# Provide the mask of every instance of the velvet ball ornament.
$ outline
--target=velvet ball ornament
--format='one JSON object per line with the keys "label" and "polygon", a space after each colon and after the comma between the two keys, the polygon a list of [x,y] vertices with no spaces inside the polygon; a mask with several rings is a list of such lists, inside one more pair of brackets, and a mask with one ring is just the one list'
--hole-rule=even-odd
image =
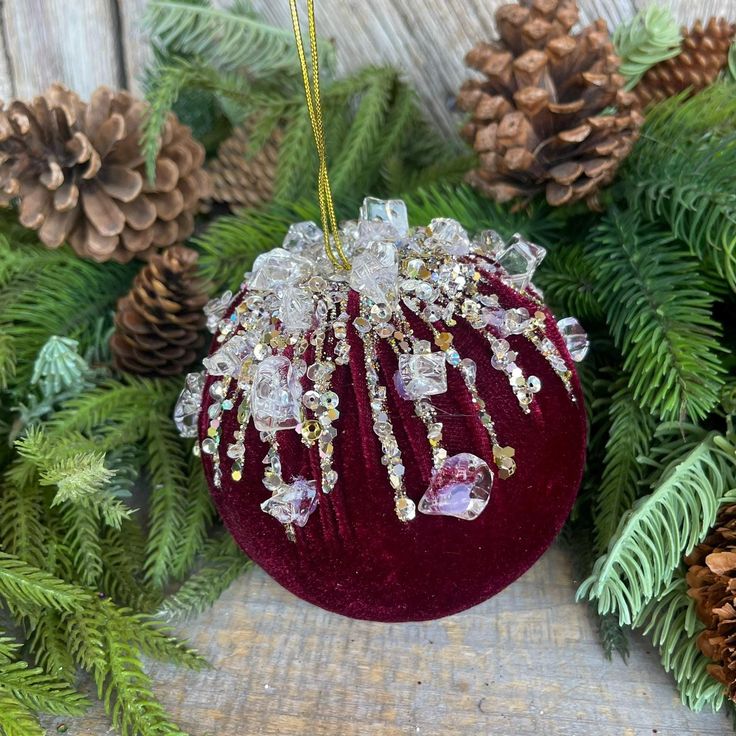
{"label": "velvet ball ornament", "polygon": [[176,421],[184,435],[195,436],[219,515],[244,551],[282,585],[308,602],[348,616],[377,621],[428,620],[461,611],[497,593],[532,565],[557,535],[575,499],[584,463],[586,423],[580,388],[571,358],[583,358],[588,341],[574,318],[556,323],[529,279],[545,251],[516,235],[508,244],[490,230],[471,240],[458,222],[437,218],[426,227],[409,229],[403,202],[366,199],[359,220],[342,224],[340,244],[352,264],[349,271],[336,269],[325,255],[322,231],[312,223],[293,225],[282,247],[260,256],[235,297],[228,293],[207,308],[215,338],[203,374],[190,374],[176,410]]}

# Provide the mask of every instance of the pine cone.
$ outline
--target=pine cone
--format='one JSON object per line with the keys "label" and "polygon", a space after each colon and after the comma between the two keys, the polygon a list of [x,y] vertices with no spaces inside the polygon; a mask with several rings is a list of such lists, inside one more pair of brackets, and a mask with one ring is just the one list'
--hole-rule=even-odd
{"label": "pine cone", "polygon": [[730,698],[736,701],[736,504],[721,509],[716,523],[706,540],[695,549],[684,561],[689,567],[687,575],[688,593],[695,601],[697,615],[706,627],[698,639],[698,645],[703,654],[715,662],[708,666],[708,673],[724,685]]}
{"label": "pine cone", "polygon": [[247,128],[241,125],[235,132],[219,146],[217,157],[208,165],[213,187],[212,199],[216,202],[228,204],[233,211],[243,208],[254,208],[270,202],[273,196],[277,170],[278,156],[282,136],[280,130],[276,131],[255,156],[250,149],[250,136]]}
{"label": "pine cone", "polygon": [[20,223],[39,232],[39,239],[47,246],[54,249],[67,240],[79,255],[101,261],[127,262],[136,256],[146,257],[156,249],[183,240],[191,234],[200,198],[209,194],[208,178],[203,169],[204,150],[172,113],[166,123],[156,167],[156,182],[149,184],[139,142],[146,105],[128,94],[101,87],[94,92],[88,104],[62,85],[54,85],[43,95],[28,103],[14,101],[0,111],[0,205],[5,206],[18,199]]}
{"label": "pine cone", "polygon": [[642,120],[635,97],[623,89],[624,79],[617,71],[619,62],[602,19],[575,35],[569,34],[578,17],[575,0],[527,0],[522,4],[502,5],[495,14],[500,41],[476,45],[467,55],[466,63],[483,74],[486,79],[466,81],[457,100],[460,107],[472,114],[462,133],[479,154],[479,166],[468,175],[469,182],[490,198],[503,202],[519,198],[526,202],[542,190],[553,207],[585,199],[593,206],[597,190],[613,181],[616,170],[636,142]]}
{"label": "pine cone", "polygon": [[136,276],[130,292],[119,300],[115,317],[115,330],[110,343],[116,370],[145,375],[167,376],[180,374],[195,362],[204,343],[203,329],[205,324],[204,306],[208,299],[203,283],[196,275],[197,251],[178,245],[155,254]]}
{"label": "pine cone", "polygon": [[691,29],[682,28],[683,43],[681,53],[671,58],[658,63],[647,71],[634,89],[634,93],[644,107],[656,103],[680,93],[689,88],[696,93],[713,83],[728,61],[728,53],[736,32],[736,25],[723,18],[711,17],[705,28],[699,20]]}

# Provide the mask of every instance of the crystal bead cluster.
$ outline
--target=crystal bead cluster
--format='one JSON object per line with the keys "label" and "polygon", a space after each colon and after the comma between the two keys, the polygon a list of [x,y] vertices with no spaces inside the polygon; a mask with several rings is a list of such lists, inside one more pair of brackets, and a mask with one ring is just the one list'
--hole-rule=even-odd
{"label": "crystal bead cluster", "polygon": [[[362,206],[359,220],[342,224],[343,247],[351,262],[350,272],[336,270],[324,255],[322,230],[311,221],[291,226],[281,247],[259,256],[242,284],[239,299],[227,292],[206,307],[208,328],[216,334],[217,347],[204,362],[205,373],[189,374],[175,411],[175,421],[183,436],[196,437],[205,378],[210,376],[205,435],[196,449],[211,459],[215,488],[222,488],[221,459],[226,455],[232,481],[241,481],[246,454],[258,451],[246,443],[246,432],[251,422],[267,447],[263,483],[271,495],[260,507],[282,524],[292,540],[318,507],[320,495],[332,492],[339,479],[332,460],[340,429],[340,398],[334,379],[350,360],[351,344],[362,346],[362,363],[371,415],[398,519],[409,523],[420,513],[475,520],[488,503],[495,476],[504,481],[516,471],[515,450],[499,438],[491,410],[476,389],[477,364],[455,347],[452,328],[464,321],[487,340],[491,368],[504,374],[522,412],[528,413],[543,385],[539,377],[525,373],[513,341],[525,340],[544,357],[574,400],[571,370],[545,329],[547,316],[539,292],[531,285],[534,272],[546,251],[516,235],[507,243],[490,229],[472,239],[459,223],[449,218],[437,218],[426,227],[410,228],[404,202],[367,198]],[[449,372],[456,371],[493,448],[492,466],[470,452],[448,456],[434,398],[447,393]],[[422,499],[416,504],[407,494],[402,454],[389,413],[389,387],[403,400],[413,403],[414,413],[424,424],[433,470]],[[306,447],[315,447],[319,462],[318,478],[290,477],[283,471],[278,440],[284,432],[296,432]],[[557,323],[572,358],[581,361],[588,348],[587,337],[574,317]],[[493,288],[497,278],[534,301],[537,312],[505,305]],[[232,414],[236,427],[230,443],[221,447],[222,424]],[[388,365],[384,345],[394,354],[393,368]]]}

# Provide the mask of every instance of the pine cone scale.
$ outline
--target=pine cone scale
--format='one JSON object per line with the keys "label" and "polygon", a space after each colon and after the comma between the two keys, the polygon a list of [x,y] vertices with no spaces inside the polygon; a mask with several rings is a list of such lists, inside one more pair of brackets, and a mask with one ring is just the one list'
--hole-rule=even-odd
{"label": "pine cone scale", "polygon": [[[49,247],[58,247],[63,238],[81,255],[100,261],[111,259],[123,262],[189,237],[193,228],[193,217],[202,198],[209,195],[209,180],[202,168],[205,151],[192,139],[190,131],[171,115],[165,124],[155,183],[148,183],[139,139],[147,106],[126,93],[99,87],[87,104],[63,86],[55,85],[29,104],[14,101],[0,111],[0,178],[4,194],[0,199],[4,206],[19,198],[22,224],[38,230],[40,239]],[[156,203],[147,198],[168,195]],[[160,214],[167,219],[161,225]]]}
{"label": "pine cone scale", "polygon": [[683,28],[681,32],[683,37],[681,52],[654,65],[645,72],[633,91],[644,108],[690,89],[691,94],[696,93],[713,83],[728,62],[728,54],[736,33],[736,25],[723,18],[711,17],[706,25],[698,20],[691,29]]}
{"label": "pine cone scale", "polygon": [[207,301],[204,285],[197,275],[197,252],[182,246],[174,246],[158,254],[153,255],[147,265],[137,274],[130,292],[119,301],[115,319],[116,330],[110,343],[117,369],[144,375],[175,375],[182,372],[195,361],[204,345],[203,331],[205,320],[203,308]]}
{"label": "pine cone scale", "polygon": [[[618,72],[618,61],[603,21],[599,21],[577,34],[570,34],[578,14],[575,0],[525,0],[499,8],[496,17],[500,42],[479,44],[466,55],[467,65],[482,72],[486,79],[464,83],[458,98],[458,105],[472,117],[461,133],[480,155],[477,169],[469,174],[468,181],[490,197],[504,202],[516,197],[526,201],[539,192],[545,192],[549,203],[555,206],[586,199],[595,207],[597,190],[611,182],[618,166],[636,141],[642,121],[635,96],[623,94],[624,79]],[[616,105],[613,115],[602,115],[606,109]],[[597,117],[609,118],[612,122],[596,122]]]}

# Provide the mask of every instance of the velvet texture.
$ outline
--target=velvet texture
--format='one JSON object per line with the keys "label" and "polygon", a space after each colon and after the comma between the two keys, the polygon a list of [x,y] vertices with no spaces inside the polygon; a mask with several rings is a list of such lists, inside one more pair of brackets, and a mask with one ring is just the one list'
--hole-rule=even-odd
{"label": "velvet texture", "polygon": [[[319,505],[304,528],[296,528],[297,543],[289,542],[281,524],[258,508],[270,495],[262,484],[266,447],[251,424],[248,429],[243,481],[230,480],[230,462],[224,452],[236,428],[235,411],[227,413],[221,443],[222,490],[212,491],[220,515],[242,549],[279,583],[299,597],[331,611],[359,619],[392,622],[434,619],[469,608],[494,595],[527,570],[551,544],[569,513],[579,485],[584,463],[586,428],[585,412],[577,376],[573,377],[577,402],[572,402],[558,375],[522,335],[508,338],[526,375],[537,375],[544,383],[528,414],[523,414],[504,374],[492,368],[489,343],[461,319],[452,330],[457,351],[477,362],[477,386],[494,420],[501,445],[516,447],[517,472],[507,481],[495,477],[490,503],[475,521],[419,514],[413,522],[401,523],[395,515],[393,496],[373,426],[366,385],[362,342],[351,325],[347,333],[351,348],[349,365],[336,367],[332,386],[341,399],[333,466],[340,476],[336,487],[328,497],[320,494]],[[417,504],[427,486],[432,466],[424,424],[414,415],[412,402],[401,400],[393,387],[396,358],[387,346],[380,354],[382,381],[387,385],[389,414],[403,455],[407,493]],[[444,427],[444,443],[449,455],[466,451],[479,455],[495,471],[489,438],[478,420],[459,372],[448,367],[448,392],[432,398]],[[295,431],[279,432],[284,480],[319,477],[318,452],[305,447]],[[526,306],[533,314],[537,306],[496,280],[494,288],[504,308]],[[548,314],[547,333],[573,367],[563,341]],[[200,422],[200,438],[206,435],[209,379]],[[358,295],[352,292],[349,307],[352,319],[358,314]],[[412,320],[416,335],[429,338],[425,325]],[[205,470],[211,485],[213,459],[203,455]]]}

